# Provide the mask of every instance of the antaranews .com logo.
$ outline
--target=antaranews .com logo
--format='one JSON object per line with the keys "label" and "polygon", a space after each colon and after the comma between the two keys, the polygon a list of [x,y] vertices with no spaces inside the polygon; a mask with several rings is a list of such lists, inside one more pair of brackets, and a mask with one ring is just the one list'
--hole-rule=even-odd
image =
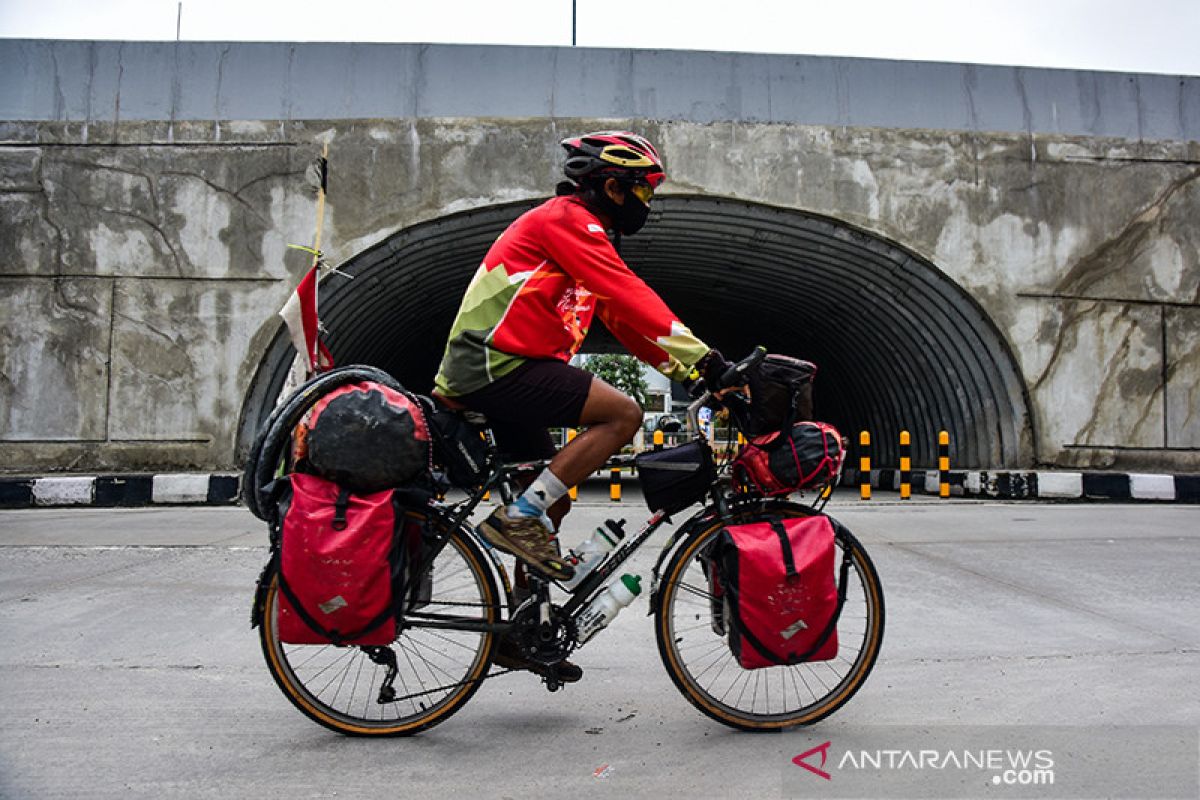
{"label": "antaranews .com logo", "polygon": [[880,727],[841,731],[827,739],[813,739],[793,757],[784,772],[784,796],[794,797],[961,798],[1083,798],[1087,797],[1160,798],[1197,798],[1200,769],[1200,729],[1183,727],[1143,727],[1109,728],[1076,727],[947,726],[918,728]]}
{"label": "antaranews .com logo", "polygon": [[[1052,785],[1054,781],[1054,756],[1051,750],[950,750],[924,749],[915,751],[906,749],[847,750],[843,752],[835,767],[840,773],[850,770],[980,770],[993,772],[991,782],[996,785]],[[825,770],[833,741],[827,741],[792,758],[794,764],[825,780],[832,780],[832,775]]]}

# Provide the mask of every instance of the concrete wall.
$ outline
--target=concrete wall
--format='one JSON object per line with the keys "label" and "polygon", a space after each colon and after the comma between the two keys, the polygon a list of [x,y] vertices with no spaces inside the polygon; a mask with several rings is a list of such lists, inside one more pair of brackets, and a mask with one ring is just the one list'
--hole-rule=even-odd
{"label": "concrete wall", "polygon": [[325,237],[332,259],[344,260],[409,226],[463,210],[546,195],[556,179],[557,139],[572,131],[620,125],[641,129],[661,143],[672,176],[665,192],[734,198],[833,217],[927,259],[973,298],[1005,337],[1027,386],[1035,435],[1022,461],[1074,466],[1143,465],[1192,470],[1200,464],[1200,231],[1200,79],[781,56],[453,46],[161,44],[0,41],[0,277],[0,465],[9,470],[227,467],[235,463],[235,431],[248,385],[279,325],[274,316],[306,265],[285,243],[310,240],[315,203],[301,180],[307,161],[329,141],[334,172]]}

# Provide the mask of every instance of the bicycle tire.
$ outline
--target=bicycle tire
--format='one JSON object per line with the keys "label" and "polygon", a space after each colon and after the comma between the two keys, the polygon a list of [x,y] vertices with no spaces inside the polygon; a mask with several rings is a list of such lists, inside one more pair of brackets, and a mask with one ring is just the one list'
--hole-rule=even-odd
{"label": "bicycle tire", "polygon": [[251,447],[243,471],[241,482],[242,501],[255,517],[269,522],[269,509],[262,508],[260,490],[273,479],[286,454],[293,430],[307,412],[319,399],[332,390],[344,384],[366,380],[376,381],[398,391],[404,391],[399,383],[383,370],[367,365],[348,365],[330,370],[314,377],[303,384],[273,410]]}
{"label": "bicycle tire", "polygon": [[[884,626],[884,598],[877,571],[864,548],[847,529],[836,533],[839,560],[848,547],[852,559],[846,603],[838,623],[839,649],[835,660],[744,670],[738,664],[723,637],[714,632],[707,580],[698,556],[722,530],[723,523],[716,520],[682,542],[666,567],[656,609],[655,629],[661,659],[676,688],[702,713],[728,726],[746,731],[779,731],[818,722],[842,707],[861,687],[874,666],[882,641]],[[813,515],[813,509],[791,503],[771,504],[771,515],[790,517]],[[752,522],[761,512],[748,513],[738,521]]]}
{"label": "bicycle tire", "polygon": [[[487,676],[496,634],[419,627],[414,620],[406,621],[392,647],[400,671],[395,680],[398,699],[387,703],[379,701],[379,692],[387,667],[372,660],[366,649],[353,646],[283,644],[277,638],[278,578],[273,576],[267,588],[260,629],[260,643],[270,673],[289,701],[313,721],[337,732],[353,736],[405,736],[419,733],[449,718],[469,700]],[[501,604],[493,577],[481,550],[463,530],[455,529],[433,563],[433,593],[421,612],[454,613],[491,624],[497,621]],[[476,616],[461,612],[464,605],[477,609]]]}

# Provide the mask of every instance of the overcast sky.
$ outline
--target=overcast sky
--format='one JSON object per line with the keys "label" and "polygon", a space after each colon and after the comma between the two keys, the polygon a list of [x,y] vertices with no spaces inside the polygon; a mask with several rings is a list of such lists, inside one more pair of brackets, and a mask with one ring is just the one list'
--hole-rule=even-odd
{"label": "overcast sky", "polygon": [[[1200,75],[1200,0],[723,0],[577,0],[577,42],[580,46],[686,49],[833,55]],[[151,40],[174,40],[178,16],[183,40],[417,42],[571,45],[573,0],[184,0],[180,16],[178,0],[0,0],[0,37]]]}

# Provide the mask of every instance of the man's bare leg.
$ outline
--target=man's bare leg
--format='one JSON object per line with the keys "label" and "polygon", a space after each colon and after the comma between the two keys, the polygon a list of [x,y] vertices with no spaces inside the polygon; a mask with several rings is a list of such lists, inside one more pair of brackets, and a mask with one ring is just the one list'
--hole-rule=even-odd
{"label": "man's bare leg", "polygon": [[631,440],[641,425],[643,418],[642,411],[634,400],[598,378],[593,379],[581,416],[580,424],[587,428],[558,452],[549,464],[550,471],[566,486],[578,485],[594,472],[603,467],[609,458]]}

